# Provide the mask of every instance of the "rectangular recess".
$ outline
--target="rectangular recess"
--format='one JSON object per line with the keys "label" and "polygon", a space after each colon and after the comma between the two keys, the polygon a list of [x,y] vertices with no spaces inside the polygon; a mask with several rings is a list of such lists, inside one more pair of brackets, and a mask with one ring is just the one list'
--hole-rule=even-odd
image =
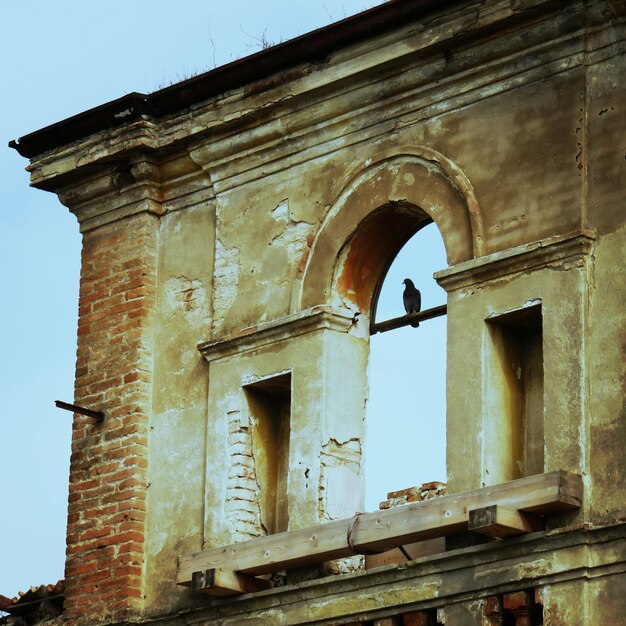
{"label": "rectangular recess", "polygon": [[498,482],[541,473],[544,469],[544,435],[543,344],[541,302],[489,317],[486,321],[489,339],[485,356],[485,374],[484,397],[486,432],[485,468]]}
{"label": "rectangular recess", "polygon": [[283,373],[276,376],[268,377],[243,387],[252,423],[252,441],[257,483],[259,487],[259,500],[261,512],[261,523],[269,535],[288,530],[289,519],[287,494],[291,422],[291,373]]}

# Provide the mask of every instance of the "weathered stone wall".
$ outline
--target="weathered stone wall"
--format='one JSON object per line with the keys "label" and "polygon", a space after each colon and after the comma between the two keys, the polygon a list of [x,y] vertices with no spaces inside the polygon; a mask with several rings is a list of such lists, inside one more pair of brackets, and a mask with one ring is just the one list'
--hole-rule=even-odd
{"label": "weathered stone wall", "polygon": [[158,322],[155,329],[154,377],[149,454],[150,472],[149,506],[152,513],[160,521],[146,537],[146,550],[150,556],[146,563],[146,578],[153,582],[144,589],[149,602],[158,602],[172,592],[168,580],[176,572],[176,562],[172,558],[173,540],[176,552],[201,549],[203,540],[197,528],[202,518],[207,430],[207,403],[208,381],[206,364],[195,345],[205,337],[212,320],[211,307],[215,241],[215,209],[208,190],[201,188],[193,199],[195,204],[178,209],[183,201],[189,202],[189,197],[169,200],[174,209],[160,220],[159,239],[157,310]]}
{"label": "weathered stone wall", "polygon": [[[172,613],[198,610],[195,620],[208,624],[333,623],[383,619],[420,610],[439,611],[448,626],[484,623],[485,597],[541,587],[549,623],[601,622],[601,615],[619,616],[617,599],[606,611],[597,597],[618,586],[623,542],[622,451],[625,442],[623,344],[624,189],[624,6],[621,2],[460,1],[425,9],[421,18],[335,50],[322,62],[308,62],[164,115],[145,116],[35,157],[32,166],[32,184],[55,191],[79,219],[84,238],[76,402],[107,413],[103,426],[76,417],[71,475],[66,616],[85,622],[169,615],[160,623],[178,623]],[[547,535],[426,557],[418,564],[295,586],[212,606],[176,585],[177,556],[283,529],[291,530],[354,514],[360,508],[367,391],[368,324],[380,282],[401,245],[432,219],[442,233],[449,265],[436,276],[448,292],[447,453],[449,491],[455,493],[534,473],[562,470],[583,474],[586,492],[582,510],[549,520]]]}

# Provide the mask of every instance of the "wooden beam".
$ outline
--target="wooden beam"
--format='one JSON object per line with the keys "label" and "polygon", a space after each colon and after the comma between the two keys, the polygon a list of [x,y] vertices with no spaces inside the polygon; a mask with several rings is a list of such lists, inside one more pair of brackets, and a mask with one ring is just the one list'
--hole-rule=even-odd
{"label": "wooden beam", "polygon": [[268,580],[256,578],[252,576],[219,568],[212,568],[210,569],[194,572],[192,576],[191,587],[193,591],[215,596],[226,596],[247,593],[251,593],[271,588],[273,584]]}
{"label": "wooden beam", "polygon": [[441,305],[416,313],[408,314],[381,322],[370,324],[370,336],[380,332],[385,332],[409,325],[414,322],[420,322],[447,314],[447,305]]}
{"label": "wooden beam", "polygon": [[468,530],[487,535],[496,538],[504,538],[521,534],[543,530],[543,520],[536,515],[497,505],[492,505],[469,511]]}
{"label": "wooden beam", "polygon": [[551,472],[459,494],[451,494],[430,500],[412,503],[399,507],[361,514],[356,521],[352,518],[335,521],[307,528],[275,534],[231,545],[180,556],[177,583],[190,586],[195,571],[217,568],[251,574],[267,573],[350,556],[354,554],[348,543],[348,530],[352,527],[351,542],[357,551],[383,551],[418,541],[462,532],[468,530],[468,511],[497,505],[525,512],[544,514],[580,508],[582,499],[582,481],[580,476],[564,472]]}

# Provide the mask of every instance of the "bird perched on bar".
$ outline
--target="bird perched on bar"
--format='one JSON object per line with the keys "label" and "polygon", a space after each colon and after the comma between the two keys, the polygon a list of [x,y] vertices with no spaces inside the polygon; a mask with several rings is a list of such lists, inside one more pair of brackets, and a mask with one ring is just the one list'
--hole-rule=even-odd
{"label": "bird perched on bar", "polygon": [[[406,278],[403,282],[405,286],[403,294],[403,301],[405,310],[407,314],[416,313],[421,310],[421,293],[415,286],[411,279]],[[419,322],[414,322],[410,325],[415,328],[419,327]]]}

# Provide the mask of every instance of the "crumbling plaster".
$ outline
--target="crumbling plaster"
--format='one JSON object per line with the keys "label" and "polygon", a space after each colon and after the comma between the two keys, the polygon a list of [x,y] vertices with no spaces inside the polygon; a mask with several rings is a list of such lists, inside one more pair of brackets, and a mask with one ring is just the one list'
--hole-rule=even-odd
{"label": "crumbling plaster", "polygon": [[[489,351],[493,349],[488,338],[488,321],[490,317],[520,308],[532,301],[541,303],[544,369],[545,374],[543,410],[544,434],[544,472],[563,466],[574,472],[586,473],[584,400],[583,382],[586,354],[579,349],[587,290],[587,256],[577,250],[569,270],[563,261],[556,266],[524,272],[522,259],[518,260],[513,275],[506,273],[483,282],[462,287],[449,293],[447,380],[448,429],[447,434],[447,460],[449,487],[461,491],[487,484],[497,484],[515,477],[507,473],[509,450],[506,441],[507,428],[499,422],[504,416],[493,408],[490,398],[499,391],[493,388],[489,369],[491,361]],[[455,276],[453,272],[442,272],[439,280],[444,284]],[[468,464],[468,457],[482,460],[476,464]],[[458,448],[466,450],[464,455],[457,455]],[[453,384],[456,380],[463,380],[463,385]]]}
{"label": "crumbling plaster", "polygon": [[[204,478],[208,381],[205,363],[195,346],[204,336],[212,320],[211,294],[213,281],[215,217],[214,203],[208,199],[182,211],[172,211],[162,217],[159,229],[158,302],[157,306],[159,322],[155,329],[155,343],[153,385],[153,408],[150,427],[150,485],[148,499],[151,510],[162,522],[147,535],[147,549],[151,557],[147,563],[147,575],[155,582],[146,589],[149,602],[159,602],[158,598],[172,593],[164,578],[175,573],[176,563],[171,559],[172,538],[176,537],[176,549],[200,549],[201,543],[197,529],[202,515],[197,502],[190,498],[190,493],[201,493],[204,488]],[[171,484],[174,476],[181,480],[178,485]]]}
{"label": "crumbling plaster", "polygon": [[[330,505],[335,517],[340,510],[346,515],[361,507],[363,494],[360,458],[364,424],[363,399],[358,390],[365,386],[367,342],[353,333],[353,315],[348,311],[312,311],[250,330],[245,344],[233,345],[228,340],[202,346],[202,351],[209,364],[209,424],[207,441],[205,547],[214,547],[232,542],[236,537],[237,530],[222,513],[224,503],[228,502],[228,473],[221,470],[231,464],[231,450],[223,443],[229,441],[229,422],[234,419],[240,420],[240,430],[252,433],[253,424],[245,404],[243,386],[289,373],[291,377],[291,397],[299,399],[291,405],[290,431],[299,434],[290,438],[287,494],[288,500],[288,529],[301,528],[331,517],[326,501],[329,482],[352,480],[351,497],[344,498],[341,506]],[[359,384],[345,388],[343,374],[349,366]],[[250,454],[252,442],[248,439],[246,454]],[[262,336],[269,332],[273,333],[270,341]],[[338,458],[346,459],[343,465],[336,462]],[[262,526],[262,519],[250,522]]]}
{"label": "crumbling plaster", "polygon": [[[443,235],[450,266],[437,276],[448,291],[448,475],[452,492],[509,479],[497,419],[487,410],[488,370],[484,368],[486,320],[534,301],[541,302],[544,364],[544,471],[565,470],[583,473],[586,494],[583,510],[568,521],[600,524],[614,521],[622,506],[613,489],[624,473],[615,450],[626,440],[623,412],[623,327],[606,322],[623,316],[618,268],[624,265],[623,136],[624,69],[616,60],[623,49],[619,28],[604,28],[602,13],[619,3],[575,2],[564,12],[555,2],[495,1],[461,3],[451,11],[333,53],[329,58],[209,99],[161,120],[143,119],[38,156],[30,167],[33,185],[56,192],[78,218],[83,232],[133,228],[135,215],[149,213],[155,250],[157,302],[149,332],[153,348],[146,372],[152,394],[146,408],[150,420],[145,572],[141,583],[147,614],[190,608],[198,603],[173,585],[178,554],[229,543],[263,530],[262,513],[249,494],[237,504],[234,489],[256,489],[250,453],[252,424],[244,403],[242,387],[256,380],[290,372],[292,398],[288,488],[290,529],[360,510],[368,348],[368,320],[380,280],[394,254],[431,217]],[[354,589],[347,598],[316,599],[320,624],[343,614],[377,614],[378,606],[435,604],[443,578],[433,571],[417,585],[382,582],[378,596],[358,576],[340,584]],[[378,214],[393,224],[366,277],[363,255],[374,240],[367,226]],[[244,623],[235,605],[216,611],[205,623]],[[293,623],[305,623],[304,591],[295,591]],[[277,615],[260,599],[252,624]],[[511,584],[536,577],[523,562]],[[495,588],[503,568],[483,574]],[[470,574],[451,583],[469,588]],[[462,623],[450,607],[450,624]],[[237,449],[247,463],[232,462]]]}

